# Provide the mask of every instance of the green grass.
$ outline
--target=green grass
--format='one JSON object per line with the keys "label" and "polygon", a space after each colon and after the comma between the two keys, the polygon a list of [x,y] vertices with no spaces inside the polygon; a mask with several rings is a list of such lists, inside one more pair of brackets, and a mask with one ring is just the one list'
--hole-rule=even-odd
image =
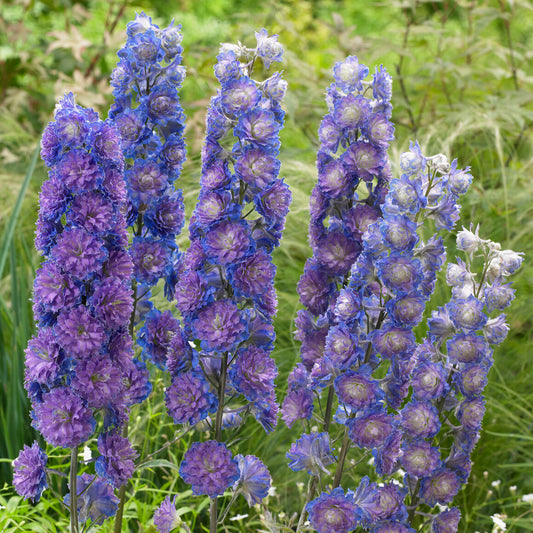
{"label": "green grass", "polygon": [[[533,148],[530,137],[533,120],[533,88],[530,62],[532,14],[530,3],[474,2],[469,10],[463,2],[411,2],[415,11],[390,2],[308,1],[273,1],[251,4],[243,0],[183,1],[178,5],[157,0],[142,5],[128,4],[115,32],[104,43],[103,30],[110,6],[102,1],[87,0],[88,12],[54,0],[44,3],[15,1],[0,14],[6,33],[0,36],[0,159],[3,169],[0,178],[0,455],[0,486],[11,481],[10,461],[21,446],[33,440],[23,382],[24,349],[33,331],[30,297],[33,275],[39,260],[32,246],[37,194],[45,172],[38,162],[34,173],[32,155],[44,125],[52,117],[57,79],[70,80],[99,54],[79,102],[93,98],[114,65],[116,52],[126,22],[143,9],[165,26],[173,16],[183,27],[187,76],[181,96],[187,115],[187,141],[190,151],[181,181],[188,214],[193,210],[198,190],[200,151],[204,130],[205,108],[216,87],[212,71],[219,41],[253,42],[253,31],[264,27],[278,34],[286,48],[284,69],[288,84],[286,127],[282,134],[282,172],[294,195],[282,246],[275,251],[279,312],[276,320],[277,342],[274,354],[280,371],[278,398],[283,399],[286,376],[299,357],[292,323],[299,305],[295,287],[310,251],[307,243],[308,195],[315,182],[316,131],[325,109],[323,94],[331,79],[331,64],[353,53],[368,65],[384,64],[394,76],[393,119],[397,126],[393,162],[416,136],[427,153],[443,152],[459,159],[459,166],[471,165],[475,181],[463,201],[462,224],[481,223],[481,234],[527,256],[514,282],[518,297],[509,310],[511,335],[495,354],[495,364],[489,376],[484,432],[476,448],[471,480],[455,499],[463,513],[462,532],[491,531],[494,512],[509,515],[508,532],[531,531],[532,507],[520,501],[521,495],[532,493],[533,433],[530,347],[533,343],[533,201]],[[198,532],[206,522],[208,500],[192,497],[172,467],[144,469],[130,487],[125,516],[131,531],[151,531],[151,515],[168,490],[179,495],[184,519]],[[287,429],[282,423],[267,439],[259,425],[250,420],[238,446],[240,453],[257,453],[269,465],[278,493],[269,502],[275,517],[283,510],[287,519],[301,508],[297,482],[307,480],[289,472],[284,455],[302,428]],[[2,531],[66,531],[67,521],[63,507],[47,493],[36,507],[22,501],[6,486],[0,492],[0,527]],[[144,453],[151,453],[173,436],[175,428],[163,409],[161,376],[151,401],[131,413],[134,445]],[[47,32],[64,30],[72,23],[95,45],[83,51],[80,62],[65,47],[46,52],[53,39]],[[192,436],[187,436],[157,457],[177,465]],[[239,500],[234,511],[257,519],[257,511]],[[227,531],[250,531],[246,520],[228,523]],[[106,92],[98,109],[105,114],[111,96]],[[179,238],[180,248],[187,245],[186,229]],[[111,4],[112,15],[118,14],[119,4]],[[443,295],[436,295],[435,303],[443,303]],[[102,531],[112,531],[111,520]],[[16,33],[22,26],[24,39]],[[491,483],[501,480],[498,490]]]}

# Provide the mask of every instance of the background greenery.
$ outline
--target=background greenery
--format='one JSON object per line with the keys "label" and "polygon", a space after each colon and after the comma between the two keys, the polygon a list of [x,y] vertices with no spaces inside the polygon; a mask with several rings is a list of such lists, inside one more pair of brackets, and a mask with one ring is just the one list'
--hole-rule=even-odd
{"label": "background greenery", "polygon": [[[394,163],[416,137],[427,154],[442,152],[459,160],[459,166],[471,165],[475,180],[463,203],[462,224],[481,223],[481,236],[502,242],[502,247],[525,252],[526,262],[514,281],[518,297],[508,313],[512,333],[497,352],[487,391],[488,403],[483,435],[474,453],[474,465],[469,484],[456,498],[463,514],[461,532],[491,531],[493,513],[507,515],[508,532],[533,531],[532,507],[520,498],[533,491],[532,335],[533,249],[533,148],[531,137],[533,118],[533,3],[501,0],[416,1],[282,0],[133,1],[3,0],[0,7],[0,531],[66,531],[65,512],[50,493],[35,507],[12,495],[10,462],[24,443],[34,440],[23,383],[24,349],[33,330],[30,296],[34,272],[39,260],[32,243],[39,188],[47,173],[36,152],[43,127],[51,118],[56,99],[69,89],[75,91],[79,104],[92,106],[105,116],[111,100],[108,77],[116,61],[116,52],[125,40],[125,24],[143,9],[162,27],[174,19],[183,25],[184,60],[188,73],[181,95],[187,118],[188,161],[180,178],[189,213],[195,205],[206,104],[217,89],[212,69],[220,42],[256,43],[253,32],[265,27],[285,45],[285,76],[289,83],[286,126],[282,134],[282,172],[292,189],[294,198],[282,246],[277,251],[279,308],[275,356],[280,370],[278,398],[283,398],[286,376],[299,356],[292,332],[298,301],[294,289],[309,253],[306,237],[308,195],[316,179],[314,163],[319,122],[325,112],[324,91],[332,80],[331,65],[352,53],[369,66],[384,64],[394,77],[393,114],[397,139],[391,152]],[[126,511],[129,531],[152,531],[151,516],[166,490],[178,492],[184,518],[194,531],[201,531],[207,512],[205,499],[193,498],[177,476],[176,468],[191,436],[185,436],[156,457],[166,461],[143,468],[133,485]],[[301,505],[296,477],[287,469],[285,453],[302,428],[287,429],[281,424],[269,438],[251,421],[239,435],[239,452],[259,454],[270,466],[277,492],[268,503],[277,520],[288,521]],[[175,429],[161,407],[165,377],[156,373],[157,384],[152,399],[132,414],[134,444],[146,455],[173,438]],[[250,516],[227,522],[226,531],[267,531],[256,510],[240,504],[232,511]],[[64,460],[59,451],[51,456],[51,464],[61,465]],[[65,481],[52,488],[65,494]],[[444,300],[444,291],[435,295],[435,304]],[[186,230],[179,241],[186,247]]]}

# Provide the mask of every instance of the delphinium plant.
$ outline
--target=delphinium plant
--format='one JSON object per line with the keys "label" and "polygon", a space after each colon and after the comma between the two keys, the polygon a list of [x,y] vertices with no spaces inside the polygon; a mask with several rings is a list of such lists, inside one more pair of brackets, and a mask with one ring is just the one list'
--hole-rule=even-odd
{"label": "delphinium plant", "polygon": [[[374,75],[369,78],[369,69],[353,55],[334,66],[334,82],[327,90],[328,114],[323,118],[319,130],[320,146],[317,156],[318,181],[311,195],[309,235],[313,256],[308,259],[297,289],[304,308],[298,312],[296,337],[301,341],[301,362],[292,371],[288,381],[288,393],[283,402],[282,418],[290,428],[297,420],[309,420],[313,415],[315,395],[318,400],[319,412],[314,414],[322,426],[322,432],[303,435],[297,446],[311,450],[329,443],[327,435],[332,419],[335,396],[333,377],[337,371],[350,368],[359,357],[363,348],[355,344],[348,326],[335,319],[334,308],[350,309],[356,303],[346,289],[350,268],[362,251],[362,237],[369,225],[381,217],[381,206],[388,188],[390,165],[387,153],[388,145],[394,138],[394,126],[390,120],[392,108],[390,102],[392,91],[392,79],[383,67],[376,68]],[[334,459],[324,447],[324,464],[308,467],[295,457],[292,466],[295,470],[306,468],[314,474],[309,488],[309,498],[316,489],[318,471]],[[311,379],[316,386],[308,386]]]}
{"label": "delphinium plant", "polygon": [[[127,41],[118,53],[119,61],[111,76],[114,100],[108,115],[119,131],[126,166],[125,175],[127,190],[126,220],[130,235],[129,252],[133,262],[133,308],[130,324],[130,334],[136,339],[137,351],[136,364],[146,377],[147,395],[151,388],[146,361],[166,371],[166,353],[172,336],[177,331],[178,321],[169,310],[161,312],[152,301],[152,288],[162,280],[166,298],[172,299],[176,277],[176,268],[180,258],[176,240],[184,223],[184,207],[181,190],[175,188],[175,182],[179,178],[186,153],[184,138],[185,117],[181,107],[178,92],[185,76],[185,69],[182,65],[181,26],[172,24],[161,30],[146,14],[140,13],[127,26]],[[120,501],[115,530],[120,531],[126,486],[120,491]]]}
{"label": "delphinium plant", "polygon": [[[264,29],[257,33],[257,46],[249,49],[242,45],[222,45],[215,69],[221,88],[210,104],[207,115],[207,132],[202,154],[202,171],[198,201],[190,221],[190,245],[180,266],[175,294],[177,308],[181,314],[182,326],[172,340],[166,363],[172,375],[172,383],[166,392],[166,405],[175,423],[193,425],[203,421],[203,428],[209,431],[209,440],[193,443],[186,453],[180,466],[180,473],[185,482],[191,484],[193,494],[210,496],[210,531],[217,531],[218,515],[217,500],[228,488],[233,488],[235,497],[242,492],[250,505],[259,502],[266,496],[270,483],[270,474],[259,458],[250,455],[234,457],[226,443],[250,414],[270,433],[277,422],[278,409],[274,389],[277,368],[271,355],[274,339],[273,318],[276,312],[277,300],[273,284],[275,272],[271,252],[279,245],[291,198],[289,188],[279,176],[279,132],[283,125],[284,113],[280,105],[287,87],[279,71],[261,82],[253,77],[262,62],[265,72],[273,62],[280,61],[283,51],[275,36],[269,36]],[[168,498],[156,514],[155,521],[160,531],[169,531],[176,512]]]}
{"label": "delphinium plant", "polygon": [[[38,330],[26,349],[25,385],[31,400],[33,425],[50,445],[70,449],[69,493],[64,500],[70,508],[71,531],[77,533],[80,521],[97,524],[116,512],[118,501],[112,489],[125,484],[133,472],[133,460],[136,454],[128,440],[121,435],[130,405],[144,394],[144,385],[133,359],[132,341],[128,329],[132,307],[131,273],[132,265],[127,250],[128,238],[123,210],[126,198],[123,158],[118,134],[112,124],[100,120],[95,112],[76,105],[72,94],[68,94],[58,104],[53,122],[48,125],[43,135],[41,156],[51,171],[41,190],[35,244],[44,259],[36,274],[33,292],[33,308]],[[36,443],[30,448],[26,446],[14,463],[14,485],[21,495],[36,501],[47,484],[46,455]],[[85,472],[78,477],[79,448],[96,436],[100,454],[95,463],[96,474]]]}
{"label": "delphinium plant", "polygon": [[176,279],[175,266],[179,257],[175,241],[184,223],[184,208],[181,189],[175,189],[175,182],[179,178],[186,153],[184,138],[185,117],[180,104],[178,92],[185,76],[185,69],[182,65],[181,26],[172,24],[161,30],[143,12],[127,25],[127,43],[118,53],[120,59],[110,78],[115,99],[108,115],[120,132],[122,148],[126,163],[126,179],[128,195],[127,222],[133,236],[130,252],[134,265],[134,292],[136,301],[143,301],[139,314],[143,318],[150,308],[150,325],[146,324],[138,338],[143,347],[143,359],[164,369],[166,345],[160,329],[171,332],[173,328],[171,324],[158,325],[165,315],[148,303],[151,288],[161,279],[165,282],[165,294],[171,300]]}
{"label": "delphinium plant", "polygon": [[[470,454],[478,438],[484,411],[483,391],[492,359],[491,344],[499,344],[508,332],[502,315],[489,320],[489,314],[508,306],[514,295],[504,278],[518,269],[522,256],[511,251],[501,251],[498,245],[464,229],[458,236],[458,249],[467,252],[466,262],[449,263],[446,280],[452,287],[452,300],[430,316],[427,337],[418,342],[414,330],[419,325],[445,259],[445,249],[438,233],[452,231],[459,217],[458,197],[466,192],[472,179],[468,169],[459,169],[455,160],[450,166],[444,156],[424,157],[417,143],[401,159],[402,177],[391,180],[380,217],[363,235],[362,250],[350,271],[349,284],[328,307],[335,325],[325,340],[324,352],[301,385],[313,391],[333,385],[336,398],[335,430],[302,436],[287,453],[292,470],[306,470],[313,476],[308,498],[317,496],[304,507],[299,526],[300,531],[307,512],[311,526],[321,533],[351,531],[357,528],[375,532],[409,532],[423,526],[437,533],[457,531],[460,517],[458,508],[447,508],[470,473]],[[370,458],[375,470],[375,481],[364,475],[358,486],[346,491],[340,486],[348,457],[355,447],[360,449],[355,465]],[[342,351],[335,342],[338,329],[344,332]],[[477,276],[473,268],[474,260],[482,262]],[[346,363],[330,354],[344,353]],[[327,490],[316,496],[318,482]],[[321,479],[325,474],[333,476],[327,482]]]}

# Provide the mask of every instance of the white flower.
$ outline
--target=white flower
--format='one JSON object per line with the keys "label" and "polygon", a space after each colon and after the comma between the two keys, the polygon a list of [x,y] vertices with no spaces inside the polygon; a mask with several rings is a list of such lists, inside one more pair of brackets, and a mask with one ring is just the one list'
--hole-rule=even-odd
{"label": "white flower", "polygon": [[478,235],[478,229],[474,232],[470,231],[463,227],[464,229],[457,233],[456,241],[458,249],[470,254],[475,253],[478,249],[482,241]]}
{"label": "white flower", "polygon": [[523,260],[523,253],[518,253],[511,250],[502,250],[499,255],[502,261],[503,275],[509,275],[515,273],[520,267]]}
{"label": "white flower", "polygon": [[500,484],[501,484],[501,480],[496,480],[491,483],[492,487],[497,488],[499,488]]}
{"label": "white flower", "polygon": [[437,154],[426,159],[431,162],[432,167],[437,171],[441,173],[446,173],[450,171],[450,167],[447,156],[443,154]]}
{"label": "white flower", "polygon": [[83,451],[83,460],[85,463],[89,463],[90,462],[92,458],[92,454],[90,449],[88,446],[84,446]]}
{"label": "white flower", "polygon": [[491,516],[492,521],[493,519],[494,526],[492,532],[493,533],[498,533],[503,532],[507,530],[507,528],[506,524],[503,519],[507,518],[507,516],[505,515],[496,514]]}
{"label": "white flower", "polygon": [[524,503],[528,503],[533,505],[533,494],[525,494],[527,495],[523,495],[521,499]]}
{"label": "white flower", "polygon": [[276,496],[276,487],[272,485],[272,486],[269,487],[268,492],[268,496],[272,497]]}
{"label": "white flower", "polygon": [[230,521],[234,521],[241,520],[248,517],[250,515],[246,514],[239,514],[230,518]]}
{"label": "white flower", "polygon": [[240,56],[245,53],[246,49],[239,41],[238,44],[228,43],[221,43],[220,46],[219,52],[221,53],[234,52],[236,58],[239,59]]}

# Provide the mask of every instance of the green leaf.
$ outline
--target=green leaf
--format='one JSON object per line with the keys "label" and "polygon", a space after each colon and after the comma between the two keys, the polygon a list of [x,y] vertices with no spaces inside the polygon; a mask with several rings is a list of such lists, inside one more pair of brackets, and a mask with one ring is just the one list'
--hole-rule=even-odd
{"label": "green leaf", "polygon": [[40,150],[40,145],[38,145],[31,160],[28,170],[24,179],[16,202],[2,239],[0,246],[0,280],[3,274],[5,265],[13,236],[16,224],[22,205],[25,194],[33,174],[34,170]]}
{"label": "green leaf", "polygon": [[137,466],[135,470],[138,471],[148,468],[169,468],[174,470],[179,471],[179,467],[173,463],[167,460],[163,459],[155,459],[141,464]]}

